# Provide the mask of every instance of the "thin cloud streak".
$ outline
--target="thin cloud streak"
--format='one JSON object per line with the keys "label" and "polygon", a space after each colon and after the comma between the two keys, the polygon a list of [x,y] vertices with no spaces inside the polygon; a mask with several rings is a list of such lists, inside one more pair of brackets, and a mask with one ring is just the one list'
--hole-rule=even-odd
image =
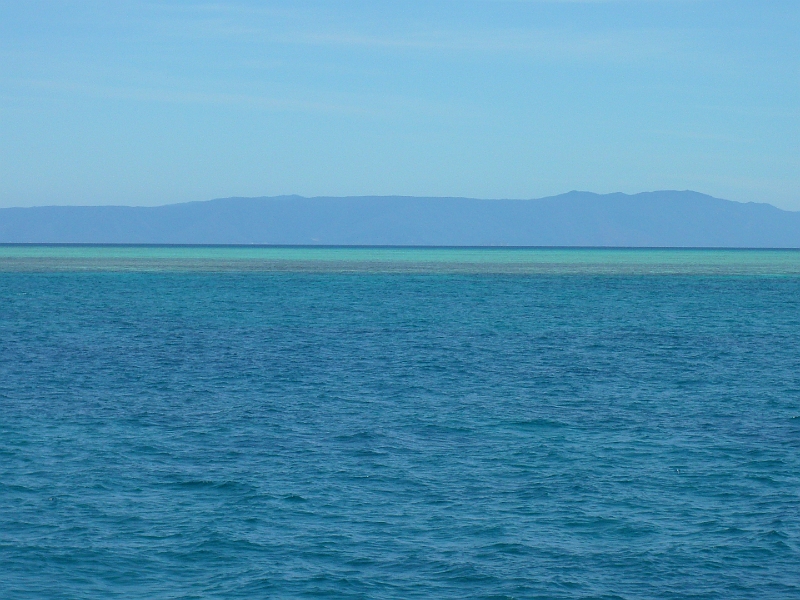
{"label": "thin cloud streak", "polygon": [[[607,60],[617,62],[639,61],[658,56],[673,57],[692,50],[693,43],[683,32],[666,28],[623,28],[589,32],[566,28],[469,28],[458,30],[434,29],[424,22],[407,22],[404,27],[373,22],[355,28],[352,23],[332,24],[318,11],[303,9],[292,11],[212,4],[185,10],[174,35],[196,38],[236,38],[245,43],[332,47],[391,51],[507,54],[534,60]],[[533,3],[599,2],[657,2],[666,0],[533,0]],[[525,2],[525,0],[486,0],[491,2],[506,1]],[[697,0],[667,0],[684,2]]]}
{"label": "thin cloud streak", "polygon": [[590,34],[578,34],[568,31],[545,31],[505,30],[489,32],[474,32],[467,35],[444,31],[401,37],[342,33],[338,32],[314,33],[302,33],[271,38],[277,42],[291,44],[323,45],[389,49],[491,53],[511,53],[536,58],[596,59],[633,60],[649,56],[668,54],[672,57],[682,45],[673,37],[653,32]]}
{"label": "thin cloud streak", "polygon": [[260,109],[351,114],[362,114],[364,111],[352,106],[338,105],[321,102],[282,99],[253,94],[195,91],[127,86],[115,86],[91,84],[52,80],[32,80],[25,82],[29,88],[70,93],[107,99],[183,104],[187,103],[200,104],[247,106]]}
{"label": "thin cloud streak", "polygon": [[449,104],[421,102],[416,98],[387,94],[365,98],[359,95],[338,94],[341,101],[313,101],[304,99],[302,91],[295,92],[292,98],[253,93],[193,91],[160,87],[104,85],[61,80],[30,80],[16,83],[16,89],[26,88],[34,90],[72,94],[79,96],[102,99],[171,104],[227,106],[233,106],[264,111],[310,113],[369,118],[384,118],[396,116],[399,111],[412,111],[418,114],[441,117],[459,114],[463,117],[477,117],[479,113]]}

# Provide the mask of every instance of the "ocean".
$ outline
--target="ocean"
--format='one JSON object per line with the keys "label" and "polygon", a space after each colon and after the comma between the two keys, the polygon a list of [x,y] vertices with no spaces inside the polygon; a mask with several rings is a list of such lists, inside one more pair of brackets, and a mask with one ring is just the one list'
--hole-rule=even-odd
{"label": "ocean", "polygon": [[725,250],[0,246],[0,598],[21,598],[760,598],[800,598],[800,251]]}

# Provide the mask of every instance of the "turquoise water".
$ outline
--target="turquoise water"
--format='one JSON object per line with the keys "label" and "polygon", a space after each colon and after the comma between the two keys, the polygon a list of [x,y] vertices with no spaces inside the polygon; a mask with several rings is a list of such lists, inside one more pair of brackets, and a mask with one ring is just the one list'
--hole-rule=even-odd
{"label": "turquoise water", "polygon": [[800,251],[114,247],[0,246],[0,598],[298,598],[800,598]]}
{"label": "turquoise water", "polygon": [[0,271],[135,271],[139,272],[178,271],[258,271],[408,273],[583,274],[687,274],[800,275],[800,250],[678,249],[454,248],[295,247],[217,246],[192,247],[184,246],[0,245]]}

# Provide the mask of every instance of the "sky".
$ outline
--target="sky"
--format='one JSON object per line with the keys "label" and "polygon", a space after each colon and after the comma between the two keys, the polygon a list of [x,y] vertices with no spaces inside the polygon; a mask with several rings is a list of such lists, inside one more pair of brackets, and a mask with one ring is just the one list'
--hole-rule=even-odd
{"label": "sky", "polygon": [[575,190],[633,193],[661,189],[690,189],[732,200],[765,202],[800,211],[800,1],[686,0],[461,0],[190,2],[0,0],[0,207],[60,204],[154,205],[233,196],[401,195],[536,198]]}

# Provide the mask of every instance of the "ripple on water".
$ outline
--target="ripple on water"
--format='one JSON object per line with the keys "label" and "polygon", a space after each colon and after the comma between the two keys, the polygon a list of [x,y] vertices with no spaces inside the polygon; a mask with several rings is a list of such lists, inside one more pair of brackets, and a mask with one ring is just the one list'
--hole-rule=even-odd
{"label": "ripple on water", "polygon": [[[800,352],[800,277],[795,254],[678,253],[424,253],[326,254],[321,249],[241,250],[69,250],[71,261],[96,261],[80,269],[48,249],[4,249],[0,251],[0,592],[3,598],[335,597],[340,598],[800,597]],[[213,269],[214,261],[257,261],[247,269]]]}

